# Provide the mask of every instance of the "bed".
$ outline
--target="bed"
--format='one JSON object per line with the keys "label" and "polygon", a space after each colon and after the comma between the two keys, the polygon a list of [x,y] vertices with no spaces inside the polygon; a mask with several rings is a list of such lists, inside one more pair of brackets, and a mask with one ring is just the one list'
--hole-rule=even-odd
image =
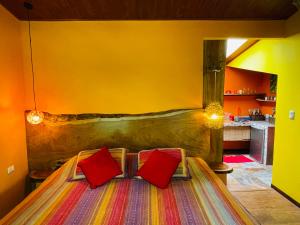
{"label": "bed", "polygon": [[157,225],[164,224],[169,225],[184,224],[188,225],[209,224],[221,224],[225,225],[246,224],[258,224],[252,217],[234,198],[229,192],[223,183],[200,157],[187,157],[191,179],[173,179],[167,189],[159,189],[143,180],[130,178],[135,167],[135,155],[131,154],[128,158],[128,163],[129,177],[121,179],[114,179],[104,185],[94,189],[90,189],[86,180],[73,181],[69,181],[70,172],[75,162],[75,157],[72,158],[43,182],[42,184],[0,221],[0,224],[14,224],[18,225],[25,224],[79,224],[86,225],[90,224],[113,225],[125,224],[132,225]]}

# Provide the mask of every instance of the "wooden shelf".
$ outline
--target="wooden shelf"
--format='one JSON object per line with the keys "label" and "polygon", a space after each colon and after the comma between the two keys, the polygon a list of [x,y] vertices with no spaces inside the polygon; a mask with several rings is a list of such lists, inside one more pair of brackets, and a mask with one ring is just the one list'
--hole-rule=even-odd
{"label": "wooden shelf", "polygon": [[276,100],[271,100],[259,99],[255,99],[260,102],[265,102],[276,103]]}
{"label": "wooden shelf", "polygon": [[247,94],[225,94],[224,92],[224,96],[265,96],[266,94],[265,93],[261,93]]}

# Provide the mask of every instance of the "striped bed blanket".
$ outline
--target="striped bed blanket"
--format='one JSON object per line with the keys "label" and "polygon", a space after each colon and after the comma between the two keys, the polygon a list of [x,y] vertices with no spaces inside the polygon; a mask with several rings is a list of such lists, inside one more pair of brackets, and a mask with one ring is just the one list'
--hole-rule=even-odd
{"label": "striped bed blanket", "polygon": [[188,158],[189,169],[192,178],[188,180],[174,179],[167,189],[159,189],[143,180],[135,179],[114,179],[102,186],[92,190],[89,186],[86,180],[82,180],[70,182],[68,180],[71,168],[75,162],[75,157],[68,161],[65,165],[55,172],[49,177],[34,191],[1,220],[0,224],[14,224],[18,225],[27,224],[45,224],[49,225],[70,224],[74,225],[78,224],[83,225],[93,224],[102,225],[119,225],[123,224],[132,225],[178,225],[183,224],[190,225],[213,224],[224,225],[247,224],[257,224],[251,216],[233,197],[222,182],[201,158]]}

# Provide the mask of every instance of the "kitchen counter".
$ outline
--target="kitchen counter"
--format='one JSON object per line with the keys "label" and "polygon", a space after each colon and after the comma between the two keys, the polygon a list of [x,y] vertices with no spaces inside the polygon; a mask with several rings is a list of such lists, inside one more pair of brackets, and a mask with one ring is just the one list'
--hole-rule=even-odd
{"label": "kitchen counter", "polygon": [[[267,164],[272,164],[273,153],[274,135],[274,131],[275,125],[266,121],[246,121],[242,122],[226,121],[224,124],[224,142],[231,142],[231,147],[233,142],[250,141],[250,155],[254,158],[260,163]],[[225,144],[229,145],[228,143]]]}
{"label": "kitchen counter", "polygon": [[266,129],[270,127],[275,127],[275,125],[266,121],[253,121],[237,122],[232,121],[228,122],[224,122],[224,127],[252,127],[258,129]]}
{"label": "kitchen counter", "polygon": [[251,127],[259,129],[266,129],[271,127],[275,127],[275,124],[270,123],[266,121],[251,121]]}

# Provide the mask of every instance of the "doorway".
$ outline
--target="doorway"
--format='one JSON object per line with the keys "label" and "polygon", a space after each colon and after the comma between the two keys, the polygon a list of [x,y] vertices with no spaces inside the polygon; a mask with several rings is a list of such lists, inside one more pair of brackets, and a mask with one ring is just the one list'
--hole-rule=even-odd
{"label": "doorway", "polygon": [[233,167],[234,172],[228,176],[228,186],[229,190],[263,190],[271,187],[274,142],[276,110],[276,101],[277,75],[231,67],[228,63],[225,70],[224,87],[224,127],[223,146],[224,152],[223,161]]}

